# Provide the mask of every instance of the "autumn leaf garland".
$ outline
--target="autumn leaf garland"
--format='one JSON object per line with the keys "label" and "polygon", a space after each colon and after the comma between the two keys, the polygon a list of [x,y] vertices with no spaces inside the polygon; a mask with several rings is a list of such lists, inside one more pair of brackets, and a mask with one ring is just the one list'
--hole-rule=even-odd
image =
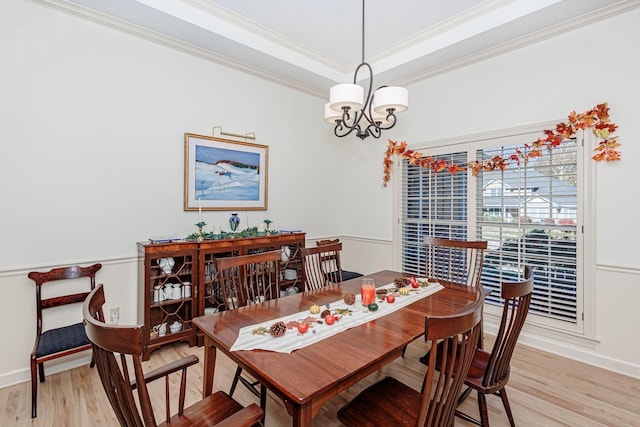
{"label": "autumn leaf garland", "polygon": [[541,157],[543,149],[551,150],[573,136],[579,130],[584,130],[591,128],[595,136],[600,140],[594,151],[593,160],[598,161],[615,161],[621,159],[620,152],[615,149],[620,145],[617,141],[617,136],[612,135],[616,130],[618,126],[610,121],[608,103],[597,104],[593,109],[579,114],[574,111],[568,115],[568,121],[557,124],[555,130],[544,130],[545,137],[524,146],[525,150],[516,149],[514,153],[506,158],[495,156],[482,162],[474,161],[459,165],[441,160],[436,160],[431,156],[424,156],[421,152],[408,149],[406,141],[398,142],[389,140],[385,156],[383,161],[384,167],[383,187],[387,186],[390,179],[391,168],[393,164],[392,155],[399,155],[407,159],[410,165],[431,169],[435,172],[446,170],[453,174],[469,168],[475,177],[481,170],[490,171],[497,169],[503,170],[512,163],[520,164],[522,161],[525,165],[531,157]]}

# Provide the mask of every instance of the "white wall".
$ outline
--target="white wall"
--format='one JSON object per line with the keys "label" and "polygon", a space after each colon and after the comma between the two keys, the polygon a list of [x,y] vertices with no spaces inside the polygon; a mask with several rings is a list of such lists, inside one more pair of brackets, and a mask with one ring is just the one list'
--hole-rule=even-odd
{"label": "white wall", "polygon": [[[571,110],[583,111],[602,101],[609,101],[613,120],[620,125],[623,159],[620,163],[598,165],[597,329],[599,341],[587,349],[561,339],[528,339],[539,346],[640,377],[640,341],[633,339],[640,317],[635,301],[640,300],[640,259],[633,243],[640,237],[634,219],[639,202],[629,194],[629,183],[638,182],[639,130],[633,119],[640,115],[636,81],[640,66],[635,40],[640,40],[640,11],[632,12],[523,49],[410,86],[410,110],[400,116],[400,124],[379,140],[336,139],[322,119],[323,100],[22,0],[4,0],[0,7],[0,131],[0,291],[5,295],[4,318],[17,327],[6,328],[0,347],[3,363],[0,372],[0,386],[28,379],[28,358],[33,342],[35,310],[33,285],[26,277],[27,272],[78,262],[102,262],[105,266],[98,279],[106,284],[108,304],[122,306],[122,323],[135,323],[136,242],[155,234],[192,233],[198,213],[183,211],[183,133],[209,134],[215,124],[237,133],[255,131],[258,143],[270,146],[269,211],[241,213],[241,227],[269,217],[276,227],[302,226],[310,238],[340,236],[345,246],[345,268],[366,273],[393,266],[392,238],[394,210],[392,188],[382,189],[382,162],[387,137],[415,143],[563,118]],[[202,214],[207,224],[226,223],[229,212]],[[281,115],[266,114],[276,103]]]}
{"label": "white wall", "polygon": [[[136,242],[158,234],[186,235],[196,230],[197,212],[183,212],[184,132],[211,135],[213,125],[222,125],[226,131],[237,133],[256,132],[258,144],[269,145],[269,211],[240,212],[241,229],[269,217],[276,227],[301,226],[310,237],[342,234],[339,212],[330,208],[341,195],[333,189],[341,186],[340,146],[322,120],[323,100],[281,86],[118,31],[23,0],[3,0],[0,9],[0,192],[2,211],[0,230],[0,292],[4,295],[3,316],[6,326],[0,348],[3,363],[0,369],[0,386],[28,378],[28,363],[35,332],[35,293],[33,283],[26,276],[29,271],[76,263],[104,263],[98,279],[106,285],[108,306],[120,305],[122,323],[136,322],[137,255]],[[217,222],[226,227],[229,212],[205,212],[202,218],[211,226]]]}
{"label": "white wall", "polygon": [[[640,58],[636,44],[640,37],[640,10],[636,10],[516,51],[417,83],[410,86],[410,109],[402,115],[392,139],[405,140],[410,144],[424,144],[435,140],[543,122],[564,120],[570,111],[583,112],[601,102],[609,102],[612,120],[619,125],[622,161],[597,164],[597,228],[586,233],[595,233],[597,245],[596,304],[596,341],[586,343],[567,337],[542,337],[531,332],[523,340],[547,349],[592,363],[640,377],[640,343],[636,329],[640,322],[640,311],[636,309],[640,296],[640,252],[636,246],[640,238],[637,216],[640,200],[633,195],[633,186],[640,181],[640,169],[637,165],[640,154],[640,129],[637,124],[640,109],[637,78],[640,73]],[[362,189],[350,193],[344,211],[364,213],[352,217],[347,227],[347,232],[391,240],[393,225],[393,189],[380,189],[382,174],[382,154],[357,156],[362,145],[350,149],[347,182],[358,182]],[[372,205],[376,209],[363,209]]]}

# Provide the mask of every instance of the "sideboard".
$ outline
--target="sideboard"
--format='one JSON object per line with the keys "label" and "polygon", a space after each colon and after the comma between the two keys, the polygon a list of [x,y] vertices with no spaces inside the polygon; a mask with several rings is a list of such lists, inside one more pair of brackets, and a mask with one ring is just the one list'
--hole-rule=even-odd
{"label": "sideboard", "polygon": [[215,261],[219,257],[237,256],[272,250],[280,250],[283,254],[280,268],[283,273],[280,282],[281,294],[303,291],[304,286],[300,250],[305,244],[305,233],[289,233],[264,236],[243,237],[214,240],[194,241],[182,241],[162,243],[138,242],[138,269],[139,273],[138,294],[138,323],[144,325],[149,335],[148,344],[143,359],[148,360],[151,352],[164,344],[185,340],[190,346],[203,344],[203,338],[192,325],[191,320],[195,317],[225,309]]}

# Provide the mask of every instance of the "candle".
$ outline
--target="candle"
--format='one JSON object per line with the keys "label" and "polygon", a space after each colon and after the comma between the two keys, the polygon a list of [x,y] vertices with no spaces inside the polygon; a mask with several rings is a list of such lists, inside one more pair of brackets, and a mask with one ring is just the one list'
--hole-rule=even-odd
{"label": "candle", "polygon": [[363,306],[367,306],[375,301],[375,284],[372,278],[364,278],[362,281],[361,292],[361,297]]}
{"label": "candle", "polygon": [[259,223],[257,227],[257,231],[260,232],[265,232],[265,223],[263,222],[264,223]]}
{"label": "candle", "polygon": [[198,198],[198,203],[199,219],[200,224],[202,221],[202,215],[201,204],[201,200],[202,199]]}
{"label": "candle", "polygon": [[213,229],[213,233],[216,234],[221,234],[221,225],[214,225]]}

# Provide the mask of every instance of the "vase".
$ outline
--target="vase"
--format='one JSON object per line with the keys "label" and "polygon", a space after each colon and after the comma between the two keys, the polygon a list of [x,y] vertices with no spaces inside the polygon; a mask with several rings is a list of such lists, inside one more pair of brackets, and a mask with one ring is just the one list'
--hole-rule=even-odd
{"label": "vase", "polygon": [[232,213],[230,218],[229,219],[229,223],[231,230],[235,232],[239,225],[240,221],[240,219],[236,213]]}

